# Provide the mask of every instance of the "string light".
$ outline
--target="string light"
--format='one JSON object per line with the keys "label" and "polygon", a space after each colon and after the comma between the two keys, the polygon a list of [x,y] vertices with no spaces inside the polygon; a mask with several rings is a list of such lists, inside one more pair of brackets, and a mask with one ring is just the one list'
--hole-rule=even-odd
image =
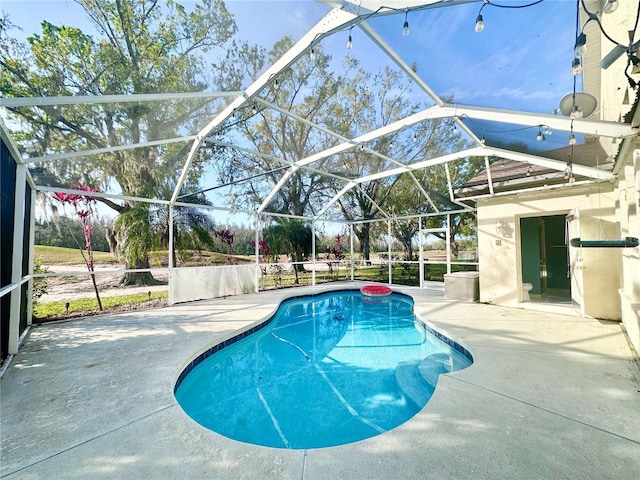
{"label": "string light", "polygon": [[574,145],[576,144],[576,138],[574,134],[572,132],[569,137],[569,145],[573,146]]}
{"label": "string light", "polygon": [[484,24],[483,17],[481,13],[484,7],[488,4],[489,4],[489,0],[483,0],[483,5],[482,5],[476,18],[475,28],[475,32],[478,33],[482,32],[484,29]]}
{"label": "string light", "polygon": [[580,59],[576,57],[576,58],[573,59],[572,64],[572,72],[575,77],[581,73],[582,73],[583,69],[582,64]]}
{"label": "string light", "polygon": [[316,58],[316,54],[314,48],[311,48],[309,54],[309,56],[311,60],[315,60]]}
{"label": "string light", "polygon": [[475,32],[479,33],[484,30],[484,22],[483,18],[482,13],[483,8],[487,5],[491,5],[495,7],[513,9],[526,8],[540,3],[544,0],[536,0],[530,3],[523,5],[502,5],[493,3],[489,0],[483,0],[483,4],[480,9],[476,18],[475,28]]}
{"label": "string light", "polygon": [[564,179],[568,181],[569,184],[573,184],[575,182],[575,178],[572,167],[572,162],[568,162],[566,167],[564,171]]}
{"label": "string light", "polygon": [[552,133],[551,129],[548,126],[544,125],[538,125],[538,132],[536,138],[537,141],[546,141],[546,137],[547,135],[551,135]]}
{"label": "string light", "polygon": [[577,36],[574,48],[574,54],[575,58],[581,59],[586,52],[587,49],[586,44],[586,35],[583,31]]}
{"label": "string light", "polygon": [[349,34],[348,39],[346,44],[346,48],[351,50],[353,45],[351,31],[352,33],[353,26],[352,26],[349,31]]}
{"label": "string light", "polygon": [[607,14],[613,13],[617,9],[619,5],[618,0],[606,0],[603,10],[604,13]]}
{"label": "string light", "polygon": [[274,82],[274,89],[276,89],[276,91],[279,87],[279,82],[277,78],[276,78]]}
{"label": "string light", "polygon": [[254,103],[252,110],[252,114],[255,115],[258,113],[257,105],[255,104]]}
{"label": "string light", "polygon": [[578,119],[583,118],[584,114],[584,113],[583,109],[579,106],[577,105],[572,106],[572,110],[569,115],[571,119]]}
{"label": "string light", "polygon": [[409,30],[408,15],[408,9],[405,14],[405,20],[403,26],[402,32],[402,36],[408,36],[410,32]]}
{"label": "string light", "polygon": [[413,138],[413,142],[416,143],[418,142],[418,139],[417,134],[414,134]]}

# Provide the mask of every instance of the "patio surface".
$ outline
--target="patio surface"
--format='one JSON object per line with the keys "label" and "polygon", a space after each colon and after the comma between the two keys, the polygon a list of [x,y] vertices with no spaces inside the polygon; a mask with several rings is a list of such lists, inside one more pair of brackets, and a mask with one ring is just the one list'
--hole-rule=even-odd
{"label": "patio surface", "polygon": [[173,386],[183,366],[197,353],[214,342],[269,315],[284,297],[341,287],[360,287],[358,282],[312,288],[308,287],[198,302],[149,311],[104,316],[35,326],[1,380],[1,477],[11,479],[407,479],[640,479],[640,370],[618,323],[543,312],[443,300],[442,290],[393,287],[414,297],[417,315],[467,348],[475,356],[472,367],[440,378],[436,391],[428,405],[409,421],[386,434],[344,446],[303,451],[266,448],[236,442],[200,427],[183,412],[173,396]]}

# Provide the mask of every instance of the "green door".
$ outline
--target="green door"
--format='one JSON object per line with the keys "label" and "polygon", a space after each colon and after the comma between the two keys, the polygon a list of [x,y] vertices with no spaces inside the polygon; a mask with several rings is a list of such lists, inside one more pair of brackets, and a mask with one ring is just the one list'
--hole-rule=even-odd
{"label": "green door", "polygon": [[570,278],[568,274],[568,248],[565,237],[565,231],[566,219],[564,215],[557,215],[555,216],[543,217],[544,224],[546,260],[547,288],[552,289],[570,289]]}
{"label": "green door", "polygon": [[541,272],[541,268],[540,264],[541,256],[540,233],[538,222],[538,217],[520,218],[521,246],[522,272],[522,283],[530,283],[534,288],[528,293],[542,295]]}

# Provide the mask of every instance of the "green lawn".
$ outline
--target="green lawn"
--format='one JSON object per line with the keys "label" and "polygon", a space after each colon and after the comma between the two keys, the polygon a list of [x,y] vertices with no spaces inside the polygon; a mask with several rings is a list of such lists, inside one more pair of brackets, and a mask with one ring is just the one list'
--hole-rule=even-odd
{"label": "green lawn", "polygon": [[[40,259],[42,265],[81,265],[85,263],[79,249],[39,245],[34,245],[34,257]],[[178,266],[213,265],[228,264],[228,255],[222,253],[207,251],[190,251],[179,253]],[[168,251],[150,251],[149,259],[151,267],[168,267]],[[110,252],[102,252],[94,251],[94,264],[98,265],[102,264],[110,265],[118,263]],[[240,264],[253,261],[253,257],[237,256],[232,256],[233,261]]]}
{"label": "green lawn", "polygon": [[[79,249],[39,245],[34,245],[34,257],[40,259],[42,265],[72,265],[85,264],[82,255]],[[111,264],[116,262],[110,252],[97,252],[93,251],[94,263],[99,264]]]}
{"label": "green lawn", "polygon": [[[70,316],[82,313],[99,312],[96,298],[87,298],[85,299],[73,300],[69,301],[68,311],[65,302],[60,301],[35,304],[33,312],[35,318],[42,320]],[[136,306],[140,307],[146,304],[153,305],[157,304],[159,300],[168,300],[168,291],[160,291],[158,292],[151,292],[151,297],[146,293],[132,294],[117,296],[101,297],[101,301],[105,312],[114,311],[119,311]]]}

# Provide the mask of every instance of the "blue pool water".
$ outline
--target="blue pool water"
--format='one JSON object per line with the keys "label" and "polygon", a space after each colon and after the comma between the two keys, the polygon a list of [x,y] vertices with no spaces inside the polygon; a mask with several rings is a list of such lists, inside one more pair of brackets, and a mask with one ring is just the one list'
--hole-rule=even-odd
{"label": "blue pool water", "polygon": [[175,389],[176,398],[187,414],[203,426],[235,440],[278,448],[305,449],[340,445],[379,435],[404,423],[422,409],[433,393],[439,375],[464,368],[471,364],[471,357],[466,350],[443,336],[426,328],[413,314],[413,299],[397,293],[381,298],[365,297],[356,289],[309,296],[292,298],[282,303],[270,321],[254,333],[238,340],[227,341],[223,347],[217,346],[199,357],[180,376]]}

